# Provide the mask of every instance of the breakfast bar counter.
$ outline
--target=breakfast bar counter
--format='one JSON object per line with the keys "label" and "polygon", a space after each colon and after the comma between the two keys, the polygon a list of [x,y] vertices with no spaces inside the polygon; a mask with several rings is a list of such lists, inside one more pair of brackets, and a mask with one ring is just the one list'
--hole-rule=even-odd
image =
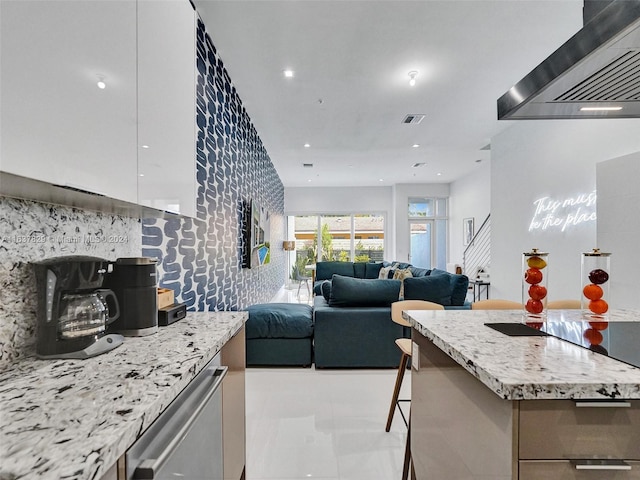
{"label": "breakfast bar counter", "polygon": [[[519,311],[470,310],[466,311],[410,311],[404,313],[412,325],[413,353],[412,358],[411,453],[417,478],[519,480],[550,478],[590,480],[595,478],[640,479],[640,368],[599,353],[607,350],[606,341],[594,341],[593,351],[553,336],[509,336],[484,325],[488,323],[524,323],[523,313]],[[548,311],[548,323],[582,324],[580,310]],[[640,322],[640,311],[619,310],[610,313],[609,322]],[[637,350],[640,338],[624,338],[622,342]],[[594,324],[598,328],[606,330],[608,325]]]}
{"label": "breakfast bar counter", "polygon": [[144,337],[127,337],[121,346],[107,353],[84,360],[42,360],[27,358],[0,373],[0,479],[100,479],[196,375],[245,324],[247,312],[198,312],[189,314],[183,320],[159,329],[158,333]]}

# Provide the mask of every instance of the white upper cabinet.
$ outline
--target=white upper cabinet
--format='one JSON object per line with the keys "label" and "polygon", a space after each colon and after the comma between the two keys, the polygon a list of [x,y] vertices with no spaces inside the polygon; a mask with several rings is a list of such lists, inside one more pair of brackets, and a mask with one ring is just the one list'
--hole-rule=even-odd
{"label": "white upper cabinet", "polygon": [[194,217],[196,210],[196,196],[195,147],[196,143],[195,100],[195,50],[196,16],[193,8],[188,0],[138,0],[138,115],[139,203],[155,208]]}
{"label": "white upper cabinet", "polygon": [[0,77],[1,118],[0,168],[6,172],[55,184],[79,189],[130,202],[137,202],[136,27],[136,0],[84,0],[46,1],[2,0],[0,4],[0,41],[2,62]]}

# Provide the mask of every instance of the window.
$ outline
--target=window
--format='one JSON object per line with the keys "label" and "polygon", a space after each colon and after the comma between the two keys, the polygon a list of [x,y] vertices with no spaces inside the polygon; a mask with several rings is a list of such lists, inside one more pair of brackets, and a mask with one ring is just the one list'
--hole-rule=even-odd
{"label": "window", "polygon": [[[354,213],[352,214],[328,214],[294,217],[297,263],[307,261],[311,264],[317,260],[324,261],[356,261],[361,262],[382,261],[384,257],[384,240],[385,218],[383,214]],[[320,248],[318,248],[318,238],[320,238]]]}
{"label": "window", "polygon": [[429,198],[415,197],[409,199],[408,205],[410,262],[416,266],[424,268],[436,268],[445,270],[447,261],[448,203],[446,198]]}

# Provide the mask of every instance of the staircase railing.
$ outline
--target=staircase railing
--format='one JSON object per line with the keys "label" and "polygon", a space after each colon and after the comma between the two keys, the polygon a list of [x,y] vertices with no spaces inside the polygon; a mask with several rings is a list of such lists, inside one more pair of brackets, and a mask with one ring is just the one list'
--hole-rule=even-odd
{"label": "staircase railing", "polygon": [[471,241],[464,251],[463,256],[463,273],[471,279],[477,278],[478,272],[490,266],[491,254],[490,244],[491,228],[490,213],[475,234]]}

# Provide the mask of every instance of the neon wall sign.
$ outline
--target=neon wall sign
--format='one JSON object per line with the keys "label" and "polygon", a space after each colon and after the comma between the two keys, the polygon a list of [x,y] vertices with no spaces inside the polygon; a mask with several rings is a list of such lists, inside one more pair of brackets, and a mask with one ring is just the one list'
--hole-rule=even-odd
{"label": "neon wall sign", "polygon": [[557,230],[564,231],[568,228],[596,220],[596,192],[595,190],[590,193],[580,194],[574,197],[570,197],[563,199],[555,199],[551,197],[544,197],[534,200],[535,212],[530,222],[529,231],[540,230]]}

